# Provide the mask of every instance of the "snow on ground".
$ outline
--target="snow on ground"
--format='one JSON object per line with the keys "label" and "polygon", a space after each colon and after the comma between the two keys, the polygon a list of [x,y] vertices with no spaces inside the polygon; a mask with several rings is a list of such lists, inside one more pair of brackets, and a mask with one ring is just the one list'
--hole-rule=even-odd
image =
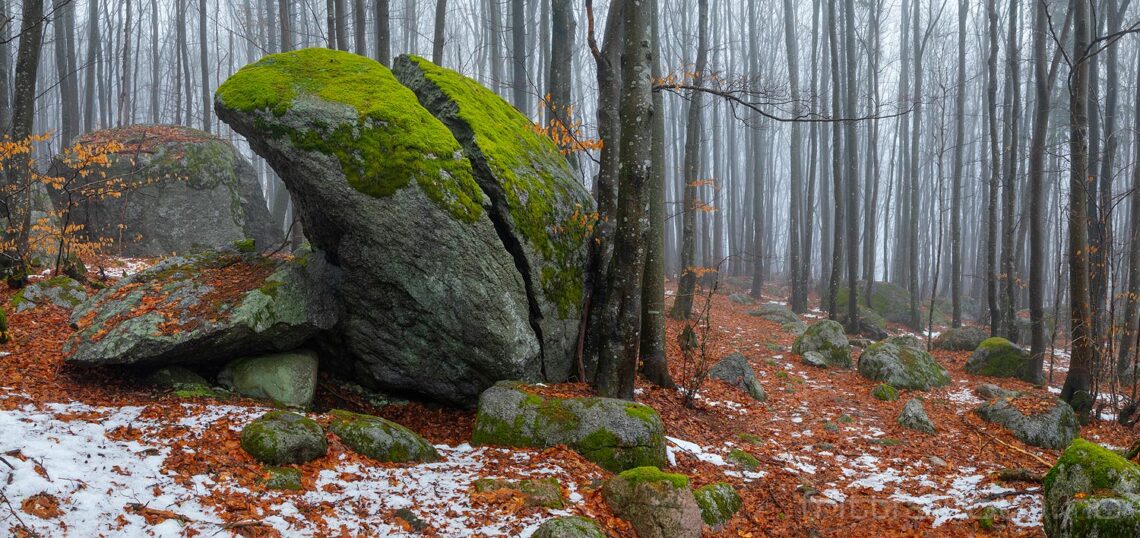
{"label": "snow on ground", "polygon": [[[222,531],[224,523],[215,510],[200,503],[200,499],[238,492],[274,500],[272,512],[261,514],[262,520],[287,536],[325,533],[303,515],[314,506],[325,508],[327,529],[369,529],[377,535],[402,534],[404,529],[383,523],[382,512],[407,508],[444,535],[530,535],[545,518],[569,514],[555,510],[507,519],[517,530],[484,521],[484,510],[471,504],[468,489],[477,478],[497,477],[483,467],[489,455],[501,455],[506,449],[436,446],[444,457],[440,462],[410,466],[366,466],[344,460],[331,470],[321,471],[314,488],[302,494],[248,491],[235,484],[223,483],[205,475],[194,476],[191,485],[180,483],[162,468],[176,441],[152,435],[163,425],[141,416],[145,407],[98,407],[73,402],[0,411],[0,482],[13,510],[0,510],[0,536],[12,536],[20,524],[43,536],[184,536],[185,526],[208,536]],[[224,416],[243,425],[266,409],[221,405],[198,406],[179,422],[188,436],[206,430]],[[58,518],[45,519],[20,511],[22,501],[44,493],[59,500],[62,513]],[[545,462],[528,461],[532,454],[516,451],[517,470],[524,477],[557,474],[561,469]],[[148,524],[144,517],[127,509],[131,505],[176,513],[187,521],[169,519],[156,525]],[[143,431],[141,441],[115,441],[106,434],[121,427]],[[575,484],[562,480],[572,499],[580,497]]]}

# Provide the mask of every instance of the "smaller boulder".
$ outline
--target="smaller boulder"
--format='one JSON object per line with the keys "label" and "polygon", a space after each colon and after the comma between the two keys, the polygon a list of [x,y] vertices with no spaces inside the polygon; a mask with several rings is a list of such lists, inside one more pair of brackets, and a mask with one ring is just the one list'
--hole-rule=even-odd
{"label": "smaller boulder", "polygon": [[1043,523],[1046,535],[1053,537],[1120,537],[1140,535],[1140,467],[1112,451],[1078,437],[1068,446],[1055,465],[1045,476],[1042,489],[1044,494]]}
{"label": "smaller boulder", "polygon": [[710,378],[724,381],[748,393],[754,399],[763,403],[767,398],[765,391],[757,380],[752,368],[743,354],[736,352],[725,357],[715,364],[707,373]]}
{"label": "smaller boulder", "polygon": [[800,321],[798,316],[784,305],[773,303],[765,303],[748,312],[752,316],[760,317],[767,320],[782,324]]}
{"label": "smaller boulder", "polygon": [[147,379],[150,384],[160,387],[172,389],[179,389],[189,387],[209,387],[209,381],[197,373],[181,366],[171,366],[161,368],[153,372]]}
{"label": "smaller boulder", "polygon": [[737,467],[745,471],[755,471],[761,464],[760,460],[748,452],[738,448],[734,448],[727,454],[726,459]]}
{"label": "smaller boulder", "polygon": [[321,426],[311,419],[294,413],[283,411],[271,411],[247,425],[241,432],[241,445],[244,450],[260,462],[273,465],[301,464],[324,456],[327,452],[327,441]]}
{"label": "smaller boulder", "polygon": [[701,511],[689,486],[689,478],[680,474],[665,473],[654,467],[639,467],[622,472],[603,485],[603,498],[615,514],[631,523],[639,538],[700,538],[703,525]]}
{"label": "smaller boulder", "polygon": [[73,310],[89,299],[85,287],[79,282],[67,276],[57,276],[52,278],[31,283],[16,293],[12,298],[10,302],[16,313],[26,311],[41,305],[50,304],[69,311]]}
{"label": "smaller boulder", "polygon": [[[863,306],[858,306],[859,318],[859,323],[856,332],[877,341],[889,337],[886,328],[886,320],[876,312]],[[846,316],[842,316],[840,320],[846,327],[850,327]]]}
{"label": "smaller boulder", "polygon": [[894,387],[885,383],[881,383],[872,389],[871,394],[873,397],[881,401],[885,401],[889,402],[898,400],[899,397],[898,392]]}
{"label": "smaller boulder", "polygon": [[716,528],[720,527],[728,521],[739,511],[743,504],[742,499],[731,485],[723,482],[719,482],[700,487],[694,491],[694,496],[700,509],[703,521],[711,527]]}
{"label": "smaller boulder", "polygon": [[757,302],[754,298],[747,294],[741,293],[734,293],[729,296],[729,300],[734,303],[740,305],[753,305]]}
{"label": "smaller boulder", "polygon": [[950,384],[949,373],[934,360],[930,354],[918,348],[907,345],[904,339],[896,340],[888,339],[869,346],[860,357],[858,368],[859,373],[869,379],[883,382],[900,389],[925,390]]}
{"label": "smaller boulder", "polygon": [[580,516],[569,516],[551,519],[541,524],[531,538],[606,538],[605,534],[594,520]]}
{"label": "smaller boulder", "polygon": [[965,371],[971,374],[994,377],[1006,377],[1015,378],[1020,376],[1028,359],[1028,355],[1025,351],[1008,340],[999,337],[987,338],[979,344],[965,365]]}
{"label": "smaller boulder", "polygon": [[560,482],[555,478],[549,477],[540,479],[527,479],[516,481],[501,479],[492,479],[488,478],[475,480],[474,488],[477,493],[486,493],[504,490],[509,490],[517,492],[521,495],[525,507],[538,507],[556,509],[562,509],[564,505]]}
{"label": "smaller boulder", "polygon": [[792,334],[798,337],[804,333],[808,327],[807,324],[802,321],[797,320],[793,322],[788,323],[784,323],[781,327],[784,331]]}
{"label": "smaller boulder", "polygon": [[231,362],[219,373],[218,380],[221,385],[239,394],[252,398],[275,402],[288,407],[305,408],[311,403],[315,393],[317,382],[318,359],[315,353],[308,351],[291,352],[239,359]]}
{"label": "smaller boulder", "polygon": [[792,352],[802,355],[810,351],[814,351],[820,353],[829,365],[842,368],[851,368],[850,346],[842,325],[832,320],[823,320],[812,325],[800,336],[796,339],[792,347]]}
{"label": "smaller boulder", "polygon": [[283,467],[269,466],[264,469],[263,483],[267,489],[276,490],[291,490],[296,491],[302,489],[301,474],[298,469],[290,467]]}
{"label": "smaller boulder", "polygon": [[988,338],[988,333],[976,327],[960,327],[947,329],[934,339],[933,346],[935,349],[954,351],[972,351],[978,348],[983,341]]}
{"label": "smaller boulder", "polygon": [[987,401],[997,398],[1015,398],[1021,394],[1017,391],[1005,389],[997,385],[988,383],[984,383],[977,386],[974,390],[975,394],[980,398]]}
{"label": "smaller boulder", "polygon": [[[1076,436],[1078,429],[1077,417],[1068,403],[1057,399],[1027,396],[1021,399],[1001,398],[992,400],[978,407],[975,411],[986,421],[1000,425],[1010,430],[1016,438],[1027,444],[1048,449],[1057,449],[1067,446]],[[1035,409],[1038,411],[1027,414],[1021,409]],[[1015,400],[1019,405],[1014,405]]]}
{"label": "smaller boulder", "polygon": [[825,369],[829,367],[827,360],[822,354],[816,351],[809,351],[802,354],[801,361],[805,364],[811,366]]}
{"label": "smaller boulder", "polygon": [[340,410],[334,410],[330,412],[332,418],[329,428],[350,449],[371,459],[383,462],[432,462],[440,459],[438,452],[428,441],[406,427],[379,417]]}
{"label": "smaller boulder", "polygon": [[897,419],[898,424],[906,428],[929,434],[935,433],[936,429],[932,421],[926,413],[921,401],[917,398],[913,398],[905,404],[903,409]]}

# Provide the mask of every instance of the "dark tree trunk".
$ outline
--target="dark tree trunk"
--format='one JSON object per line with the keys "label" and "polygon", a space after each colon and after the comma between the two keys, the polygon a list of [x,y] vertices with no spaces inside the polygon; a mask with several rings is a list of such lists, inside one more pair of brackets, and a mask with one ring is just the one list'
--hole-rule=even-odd
{"label": "dark tree trunk", "polygon": [[965,142],[965,135],[966,69],[966,23],[969,5],[967,0],[959,0],[957,71],[955,106],[955,133],[953,171],[951,199],[951,275],[950,282],[952,306],[952,327],[960,327],[962,318],[961,297],[962,263],[961,231],[963,158]]}
{"label": "dark tree trunk", "polygon": [[512,93],[514,106],[525,115],[530,116],[529,85],[527,80],[526,39],[525,0],[511,0],[512,32],[512,55],[513,67],[512,71],[513,89]]}
{"label": "dark tree trunk", "polygon": [[437,0],[435,14],[433,40],[432,62],[438,65],[442,65],[443,59],[445,38],[446,24],[447,0]]}
{"label": "dark tree trunk", "polygon": [[389,65],[391,54],[390,6],[389,0],[374,0],[375,16],[375,59],[380,63],[385,66]]}

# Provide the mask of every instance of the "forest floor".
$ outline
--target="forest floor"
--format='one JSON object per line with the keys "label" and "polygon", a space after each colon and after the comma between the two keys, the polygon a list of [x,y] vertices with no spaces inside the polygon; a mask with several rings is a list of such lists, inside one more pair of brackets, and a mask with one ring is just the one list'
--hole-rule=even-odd
{"label": "forest floor", "polygon": [[[350,452],[330,435],[330,455],[300,467],[304,488],[299,492],[269,491],[262,484],[262,468],[239,447],[239,429],[269,408],[251,399],[187,400],[159,391],[123,371],[78,369],[62,363],[61,346],[71,331],[67,311],[44,305],[9,317],[15,339],[0,350],[0,536],[527,536],[546,518],[577,513],[598,519],[612,536],[630,536],[633,532],[604,506],[599,485],[609,474],[564,447],[534,450],[469,446],[473,412],[407,403],[375,408],[323,381],[312,417],[324,421],[323,411],[336,406],[377,414],[406,425],[435,443],[445,457],[438,463],[411,465],[379,464]],[[717,380],[703,384],[694,408],[685,407],[681,392],[638,384],[638,400],[657,409],[665,422],[673,471],[689,474],[695,486],[721,481],[732,483],[745,500],[743,509],[724,527],[706,536],[907,536],[1042,535],[1040,483],[999,483],[995,471],[1019,466],[1042,474],[1060,453],[1024,445],[1005,430],[982,421],[970,411],[981,402],[972,391],[985,381],[1022,391],[1046,391],[1017,381],[976,378],[962,371],[969,353],[934,353],[954,379],[950,386],[920,394],[939,432],[929,436],[901,428],[894,420],[911,394],[904,390],[897,402],[880,402],[869,395],[875,384],[854,372],[806,367],[789,351],[794,336],[718,294],[712,298],[706,355],[711,363],[736,350],[746,355],[770,398],[764,404]],[[562,510],[527,508],[511,491],[477,494],[471,487],[477,477],[514,478],[557,476],[570,503]],[[1111,421],[1097,421],[1081,429],[1082,437],[1119,448],[1130,445],[1133,433]],[[982,531],[972,515],[986,505],[1002,508],[1005,514],[993,531]],[[674,378],[682,381],[686,366],[676,345],[680,323],[668,322]],[[739,469],[727,456],[732,449],[745,450],[761,462],[752,472]],[[562,384],[543,390],[566,395],[589,394],[585,385]]]}

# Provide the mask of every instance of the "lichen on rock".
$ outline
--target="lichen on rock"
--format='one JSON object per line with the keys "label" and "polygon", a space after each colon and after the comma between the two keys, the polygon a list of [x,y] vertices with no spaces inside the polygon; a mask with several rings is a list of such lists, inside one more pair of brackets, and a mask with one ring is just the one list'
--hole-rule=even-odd
{"label": "lichen on rock", "polygon": [[432,462],[440,459],[439,453],[428,441],[406,427],[383,418],[340,410],[330,411],[332,418],[329,428],[349,448],[358,453],[380,462]]}
{"label": "lichen on rock", "polygon": [[1075,438],[1046,475],[1043,483],[1044,499],[1043,522],[1046,535],[1053,537],[1128,537],[1140,535],[1140,467],[1108,449],[1080,438]]}

